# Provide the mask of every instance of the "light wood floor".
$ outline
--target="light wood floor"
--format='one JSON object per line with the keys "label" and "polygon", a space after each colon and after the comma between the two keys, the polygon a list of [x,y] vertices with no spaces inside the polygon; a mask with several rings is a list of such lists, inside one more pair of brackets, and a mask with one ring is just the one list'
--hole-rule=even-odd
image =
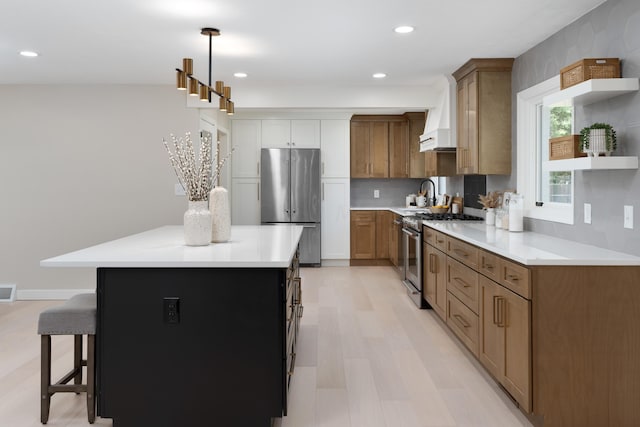
{"label": "light wood floor", "polygon": [[[289,416],[276,421],[276,427],[511,427],[531,425],[507,396],[448,331],[432,310],[418,310],[407,296],[395,272],[389,267],[325,267],[302,269],[304,315],[302,319],[295,370],[290,396]],[[40,351],[36,325],[39,311],[60,303],[55,301],[21,301],[13,303],[0,303],[0,427],[39,427],[39,399]],[[88,426],[84,395],[64,394],[53,395],[49,426]],[[72,340],[68,337],[53,337],[53,369],[56,379],[68,370],[72,352]],[[112,426],[111,420],[97,418],[95,426]]]}

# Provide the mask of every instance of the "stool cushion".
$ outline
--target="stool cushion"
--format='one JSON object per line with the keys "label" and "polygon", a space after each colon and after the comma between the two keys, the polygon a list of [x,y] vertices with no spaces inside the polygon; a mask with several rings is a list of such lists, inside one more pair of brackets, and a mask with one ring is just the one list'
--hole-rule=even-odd
{"label": "stool cushion", "polygon": [[73,296],[62,305],[50,308],[42,312],[39,317],[38,326],[38,334],[45,335],[95,335],[96,327],[96,307],[97,305],[95,293],[87,293]]}

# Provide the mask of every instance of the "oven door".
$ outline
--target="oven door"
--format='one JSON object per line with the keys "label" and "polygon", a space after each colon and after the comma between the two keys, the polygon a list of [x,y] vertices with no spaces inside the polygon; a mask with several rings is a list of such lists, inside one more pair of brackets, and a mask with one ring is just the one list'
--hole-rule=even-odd
{"label": "oven door", "polygon": [[407,288],[409,295],[419,308],[423,306],[422,297],[422,237],[421,233],[411,229],[402,228],[403,235],[404,251],[405,279],[403,283]]}

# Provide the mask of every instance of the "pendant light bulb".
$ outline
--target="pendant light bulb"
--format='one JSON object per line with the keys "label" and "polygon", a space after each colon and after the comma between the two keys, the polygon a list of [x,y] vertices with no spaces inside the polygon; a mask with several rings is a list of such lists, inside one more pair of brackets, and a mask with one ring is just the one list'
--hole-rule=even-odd
{"label": "pendant light bulb", "polygon": [[198,87],[199,83],[197,79],[189,77],[189,95],[192,96],[198,96]]}
{"label": "pendant light bulb", "polygon": [[178,70],[177,73],[176,82],[176,86],[178,90],[186,90],[187,86],[187,77],[185,72],[183,71]]}

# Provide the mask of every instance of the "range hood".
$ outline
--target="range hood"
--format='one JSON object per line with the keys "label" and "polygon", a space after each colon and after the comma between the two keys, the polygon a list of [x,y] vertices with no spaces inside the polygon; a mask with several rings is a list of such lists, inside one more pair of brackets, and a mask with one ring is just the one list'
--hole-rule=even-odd
{"label": "range hood", "polygon": [[437,99],[433,108],[429,108],[424,132],[420,137],[420,151],[441,150],[455,150],[456,146],[456,107],[455,103],[456,91],[456,80],[451,76],[442,76],[436,84]]}

